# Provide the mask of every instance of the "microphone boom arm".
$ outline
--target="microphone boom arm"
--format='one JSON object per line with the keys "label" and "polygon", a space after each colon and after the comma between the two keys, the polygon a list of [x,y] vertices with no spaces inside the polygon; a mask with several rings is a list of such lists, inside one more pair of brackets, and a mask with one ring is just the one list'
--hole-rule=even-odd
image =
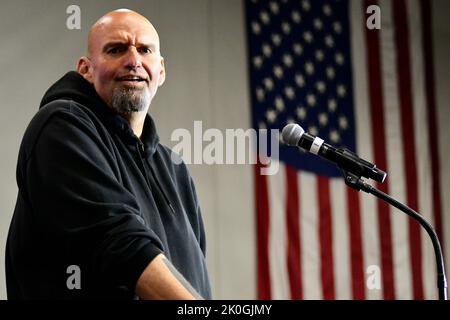
{"label": "microphone boom arm", "polygon": [[445,272],[445,268],[442,250],[438,237],[434,229],[428,221],[421,215],[407,206],[396,200],[387,194],[366,183],[358,176],[345,170],[343,170],[345,182],[348,186],[358,191],[362,190],[367,193],[371,194],[386,202],[407,214],[419,223],[427,232],[431,239],[436,257],[437,277],[437,284],[439,295],[439,300],[447,300],[447,282]]}

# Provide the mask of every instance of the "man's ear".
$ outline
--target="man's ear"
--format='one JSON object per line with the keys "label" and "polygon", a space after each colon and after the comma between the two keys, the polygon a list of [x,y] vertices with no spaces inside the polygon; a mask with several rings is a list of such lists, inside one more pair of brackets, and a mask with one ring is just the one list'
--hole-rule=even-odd
{"label": "man's ear", "polygon": [[161,58],[161,67],[159,80],[158,82],[158,86],[160,86],[165,82],[166,74],[164,58],[162,56]]}
{"label": "man's ear", "polygon": [[88,82],[93,83],[91,71],[91,62],[88,57],[84,56],[78,60],[77,69],[78,73],[84,77]]}

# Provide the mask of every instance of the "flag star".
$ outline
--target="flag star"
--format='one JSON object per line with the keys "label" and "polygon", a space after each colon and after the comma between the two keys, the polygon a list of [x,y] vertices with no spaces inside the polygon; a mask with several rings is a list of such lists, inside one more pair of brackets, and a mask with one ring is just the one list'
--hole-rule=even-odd
{"label": "flag star", "polygon": [[272,55],[272,49],[270,45],[266,43],[264,43],[262,47],[262,51],[264,55],[264,56],[269,57]]}
{"label": "flag star", "polygon": [[295,123],[295,121],[292,117],[288,117],[286,123],[287,124],[291,124]]}
{"label": "flag star", "polygon": [[270,91],[273,89],[274,85],[273,80],[270,78],[265,78],[263,81],[263,83],[267,90]]}
{"label": "flag star", "polygon": [[332,48],[334,45],[334,40],[332,36],[331,35],[327,35],[325,38],[325,44],[330,48]]}
{"label": "flag star", "polygon": [[309,94],[306,96],[306,100],[309,106],[314,107],[316,104],[316,98],[313,94]]}
{"label": "flag star", "polygon": [[266,112],[266,117],[269,123],[273,123],[275,122],[277,117],[277,112],[276,114],[275,110],[271,109]]}
{"label": "flag star", "polygon": [[305,84],[305,80],[303,76],[304,75],[298,74],[297,73],[295,77],[296,85],[297,83],[298,87],[303,88]]}
{"label": "flag star", "polygon": [[273,14],[277,15],[279,12],[279,7],[278,3],[272,1],[271,3],[270,1],[270,10],[271,10]]}
{"label": "flag star", "polygon": [[258,33],[259,35],[261,31],[261,27],[260,25],[257,21],[253,21],[252,24],[252,29],[253,33],[258,35]]}
{"label": "flag star", "polygon": [[296,114],[299,120],[304,120],[306,118],[307,112],[306,108],[302,107],[297,107],[296,112]]}
{"label": "flag star", "polygon": [[315,70],[314,69],[314,64],[312,62],[308,61],[305,64],[305,70],[308,75],[312,75],[313,74]]}
{"label": "flag star", "polygon": [[342,31],[342,24],[341,26],[340,22],[337,21],[333,23],[333,30],[338,34],[340,34]]}
{"label": "flag star", "polygon": [[310,31],[306,31],[303,33],[303,37],[304,39],[307,43],[311,43],[313,40],[313,36],[311,32]]}
{"label": "flag star", "polygon": [[303,10],[307,12],[308,11],[310,10],[311,6],[309,1],[307,0],[303,0],[302,2],[302,6]]}
{"label": "flag star", "polygon": [[332,142],[337,143],[340,141],[340,135],[338,131],[333,129],[333,130],[330,131],[329,138]]}
{"label": "flag star", "polygon": [[323,12],[326,16],[330,16],[332,13],[332,9],[330,5],[329,4],[325,4],[323,7]]}
{"label": "flag star", "polygon": [[282,67],[278,65],[275,65],[273,68],[273,72],[276,78],[277,77],[279,79],[283,78],[283,74],[284,74]]}
{"label": "flag star", "polygon": [[335,78],[335,71],[333,67],[330,66],[326,68],[326,72],[328,79],[332,80],[333,79]]}
{"label": "flag star", "polygon": [[337,107],[337,103],[335,99],[329,99],[328,102],[328,110],[333,113],[334,112],[336,111]]}
{"label": "flag star", "polygon": [[318,134],[318,130],[316,126],[312,125],[308,127],[308,133],[310,133],[312,135],[317,136]]}
{"label": "flag star", "polygon": [[319,124],[324,127],[328,124],[328,115],[325,113],[320,113],[319,116],[318,121],[319,119]]}
{"label": "flag star", "polygon": [[270,17],[268,13],[266,11],[262,11],[260,14],[260,18],[263,23],[267,25],[270,21]]}
{"label": "flag star", "polygon": [[345,97],[347,92],[346,87],[343,85],[341,84],[337,86],[337,93],[339,97]]}
{"label": "flag star", "polygon": [[263,102],[265,99],[265,92],[263,88],[259,87],[256,90],[256,97],[258,101],[259,102]]}
{"label": "flag star", "polygon": [[257,56],[253,57],[253,63],[256,69],[260,69],[263,63],[263,60],[261,56]]}
{"label": "flag star", "polygon": [[291,15],[291,17],[295,24],[296,22],[297,24],[301,22],[301,17],[300,13],[296,10],[294,10]]}
{"label": "flag star", "polygon": [[324,59],[324,54],[322,50],[318,50],[315,52],[315,56],[318,61],[323,61]]}
{"label": "flag star", "polygon": [[323,94],[324,93],[326,89],[326,85],[325,82],[321,81],[320,81],[316,83],[316,87],[319,92]]}
{"label": "flag star", "polygon": [[295,54],[299,56],[300,55],[302,54],[303,50],[303,49],[302,45],[298,43],[294,43],[293,48]]}
{"label": "flag star", "polygon": [[338,52],[337,54],[336,52],[335,58],[336,62],[338,65],[342,65],[344,62],[344,58],[343,54]]}
{"label": "flag star", "polygon": [[284,92],[286,96],[289,100],[293,100],[295,97],[295,91],[291,86],[287,86],[287,88],[286,86]]}
{"label": "flag star", "polygon": [[346,117],[344,116],[340,116],[338,122],[339,120],[339,126],[342,130],[346,130],[348,127],[348,121]]}
{"label": "flag star", "polygon": [[293,59],[291,55],[289,54],[284,54],[282,58],[283,62],[287,67],[291,67],[293,64]]}
{"label": "flag star", "polygon": [[283,99],[279,96],[278,95],[275,99],[275,106],[278,111],[281,112],[285,109],[285,104]]}
{"label": "flag star", "polygon": [[279,46],[280,45],[282,41],[282,37],[278,34],[272,34],[271,39],[272,37],[272,42],[273,42],[275,46]]}
{"label": "flag star", "polygon": [[322,30],[323,26],[323,24],[321,20],[322,19],[316,18],[315,18],[313,22],[314,28],[317,30]]}
{"label": "flag star", "polygon": [[290,33],[291,29],[291,27],[289,23],[287,22],[283,22],[282,24],[282,28],[283,32],[287,35]]}

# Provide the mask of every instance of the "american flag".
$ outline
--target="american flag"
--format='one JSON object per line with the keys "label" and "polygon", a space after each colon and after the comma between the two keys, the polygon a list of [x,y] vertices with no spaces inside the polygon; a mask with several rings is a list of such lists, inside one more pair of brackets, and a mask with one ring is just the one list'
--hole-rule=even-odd
{"label": "american flag", "polygon": [[[442,242],[443,237],[441,197],[438,156],[430,12],[430,2],[426,0],[365,1],[327,0],[284,0],[280,1],[246,0],[246,15],[253,127],[257,129],[281,129],[288,123],[298,123],[307,131],[337,146],[344,146],[388,173],[386,181],[375,186],[421,213],[435,228]],[[260,165],[255,165],[255,185],[257,236],[257,295],[261,299],[437,299],[435,258],[429,238],[417,223],[402,213],[369,195],[356,192],[345,185],[339,170],[330,163],[291,147],[280,145],[278,174],[265,176],[260,174]],[[380,8],[381,29],[368,29],[367,19]]]}

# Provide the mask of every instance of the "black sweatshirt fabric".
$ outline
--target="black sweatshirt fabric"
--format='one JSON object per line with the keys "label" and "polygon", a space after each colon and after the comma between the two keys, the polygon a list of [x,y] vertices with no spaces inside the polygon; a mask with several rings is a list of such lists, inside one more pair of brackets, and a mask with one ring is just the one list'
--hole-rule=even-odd
{"label": "black sweatshirt fabric", "polygon": [[[20,149],[16,175],[19,190],[15,209],[8,236],[6,251],[6,274],[8,299],[135,299],[135,286],[141,273],[156,255],[162,252],[204,298],[212,298],[205,259],[205,235],[200,209],[193,182],[184,163],[177,165],[171,159],[171,150],[160,143],[152,118],[147,114],[141,138],[136,137],[125,119],[113,112],[101,99],[90,84],[76,72],[70,71],[50,88],[43,98],[39,112],[35,115],[25,132]],[[74,287],[78,274],[81,288]]]}

